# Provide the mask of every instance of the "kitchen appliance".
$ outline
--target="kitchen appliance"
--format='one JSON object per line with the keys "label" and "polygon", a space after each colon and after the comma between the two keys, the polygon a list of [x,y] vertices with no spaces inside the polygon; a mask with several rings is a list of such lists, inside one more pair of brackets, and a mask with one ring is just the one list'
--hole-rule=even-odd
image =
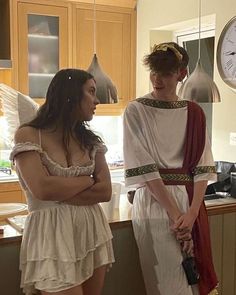
{"label": "kitchen appliance", "polygon": [[10,168],[6,167],[0,167],[0,175],[4,174],[3,175],[5,174],[10,175],[12,174],[12,170]]}
{"label": "kitchen appliance", "polygon": [[236,198],[236,172],[231,172],[231,176],[230,178],[231,182],[231,186],[230,193],[232,197]]}
{"label": "kitchen appliance", "polygon": [[208,185],[206,191],[205,196],[205,200],[223,198],[230,196],[236,198],[236,163],[224,161],[216,161],[215,163],[217,175],[217,181]]}

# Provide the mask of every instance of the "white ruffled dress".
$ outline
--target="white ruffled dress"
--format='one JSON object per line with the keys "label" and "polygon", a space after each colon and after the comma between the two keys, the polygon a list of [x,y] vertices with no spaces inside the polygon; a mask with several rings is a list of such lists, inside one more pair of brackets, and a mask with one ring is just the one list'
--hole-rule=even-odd
{"label": "white ruffled dress", "polygon": [[[26,194],[28,204],[29,214],[27,218],[23,235],[20,256],[20,268],[22,272],[21,285],[25,294],[29,295],[37,293],[36,289],[51,292],[56,292],[68,289],[74,286],[81,284],[93,275],[94,269],[114,262],[114,257],[112,245],[112,234],[108,223],[100,205],[96,204],[91,206],[75,206],[52,201],[42,201],[35,198],[27,188],[19,172],[18,174],[20,183]],[[53,161],[41,147],[40,145],[32,143],[18,143],[14,147],[10,157],[12,161],[18,153],[29,151],[35,151],[39,153],[44,166],[45,166],[51,175],[68,177],[72,176],[89,175],[93,173],[95,166],[95,154],[98,152],[106,152],[105,146],[97,145],[92,152],[91,161],[85,166],[73,166],[65,168]]]}

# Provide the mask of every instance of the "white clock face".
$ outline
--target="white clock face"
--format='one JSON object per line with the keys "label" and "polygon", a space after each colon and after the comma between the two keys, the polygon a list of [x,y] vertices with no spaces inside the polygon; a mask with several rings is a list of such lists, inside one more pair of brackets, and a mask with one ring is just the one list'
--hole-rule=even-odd
{"label": "white clock face", "polygon": [[234,17],[225,27],[222,32],[219,41],[217,51],[217,63],[219,72],[221,76],[225,83],[226,83],[231,87],[235,89],[236,89],[236,17]]}

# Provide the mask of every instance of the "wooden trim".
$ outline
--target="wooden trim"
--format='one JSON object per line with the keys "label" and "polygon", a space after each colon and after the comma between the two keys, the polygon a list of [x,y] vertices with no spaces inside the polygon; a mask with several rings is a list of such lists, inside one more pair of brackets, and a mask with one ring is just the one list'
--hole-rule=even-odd
{"label": "wooden trim", "polygon": [[11,45],[12,68],[12,85],[11,85],[13,88],[18,89],[18,70],[19,62],[18,64],[19,59],[18,42],[18,33],[19,35],[18,26],[18,18],[17,1],[14,0],[10,0],[10,16],[11,14],[10,23]]}
{"label": "wooden trim", "polygon": [[101,116],[107,116],[105,115],[114,116],[118,115],[117,116],[122,114],[125,108],[125,102],[118,102],[120,103],[110,104],[101,104],[97,106],[97,108],[96,115]]}
{"label": "wooden trim", "polygon": [[[46,5],[62,6],[66,6],[68,3],[83,4],[92,4],[93,6],[94,1],[92,0],[16,0],[17,2],[24,3],[30,3]],[[137,4],[137,0],[96,0],[96,5],[100,5],[109,6],[119,7],[135,9]]]}
{"label": "wooden trim", "polygon": [[72,18],[73,22],[71,22],[72,39],[72,64],[75,65],[76,63],[77,57],[76,42],[77,44],[76,37],[76,32],[77,28],[76,19],[77,12],[75,8],[75,6],[73,3],[72,8],[73,6],[72,11]]}
{"label": "wooden trim", "polygon": [[207,206],[207,210],[208,216],[224,214],[236,212],[236,200],[235,198],[235,203],[226,204],[218,205]]}
{"label": "wooden trim", "polygon": [[44,104],[45,100],[44,98],[35,98],[34,101],[40,105],[40,106]]}
{"label": "wooden trim", "polygon": [[19,190],[21,189],[20,185],[18,180],[15,181],[3,182],[0,183],[0,190],[1,194],[3,192],[7,192]]}
{"label": "wooden trim", "polygon": [[[95,115],[98,116],[108,116],[106,115],[113,116],[117,116],[122,114],[124,110],[125,106],[125,104],[123,103],[119,103],[117,104],[101,104],[97,106],[97,110]],[[38,98],[33,100],[41,106],[43,103],[44,105],[45,99],[41,98]]]}
{"label": "wooden trim", "polygon": [[73,6],[74,5],[70,4],[68,6],[68,19],[67,23],[68,37],[68,44],[67,48],[68,54],[68,62],[67,66],[68,68],[72,68],[73,66],[73,54],[74,46],[73,42],[74,38],[73,26],[74,14],[73,16],[74,11]]}
{"label": "wooden trim", "polygon": [[132,71],[131,72],[130,91],[130,95],[129,100],[131,100],[135,99],[136,95],[136,57],[137,41],[137,37],[136,39],[137,33],[137,13],[135,9],[131,14],[131,37],[130,35],[131,41],[131,67]]}
{"label": "wooden trim", "polygon": [[130,220],[126,220],[124,221],[113,221],[109,222],[110,228],[113,229],[117,229],[126,227],[131,226],[132,226],[132,221]]}
{"label": "wooden trim", "polygon": [[[106,5],[112,6],[123,7],[132,8],[132,9],[136,8],[137,2],[137,0],[96,0],[96,4],[101,5]],[[70,0],[70,1],[78,3],[79,2],[84,3],[88,3],[92,4],[95,2],[92,0],[82,0],[76,1],[78,0]]]}
{"label": "wooden trim", "polygon": [[46,6],[44,5],[50,6],[67,7],[70,2],[71,1],[61,0],[16,0],[17,3],[22,3],[35,5],[39,5]]}
{"label": "wooden trim", "polygon": [[[122,7],[114,5],[114,6],[103,5],[101,4],[96,4],[96,10],[100,11],[111,12],[119,13],[119,12],[123,14],[125,13],[130,14],[133,10],[133,9],[126,7]],[[75,2],[75,7],[78,9],[82,9],[93,10],[93,5],[90,3],[85,3]],[[114,12],[114,8],[115,6],[115,10]]]}
{"label": "wooden trim", "polygon": [[0,83],[3,83],[9,86],[11,86],[12,82],[12,70],[10,69],[0,69]]}

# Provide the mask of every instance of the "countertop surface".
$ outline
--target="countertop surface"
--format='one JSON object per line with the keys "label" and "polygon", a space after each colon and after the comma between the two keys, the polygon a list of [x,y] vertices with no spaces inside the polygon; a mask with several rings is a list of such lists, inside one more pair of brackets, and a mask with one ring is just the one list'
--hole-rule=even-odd
{"label": "countertop surface", "polygon": [[[115,229],[119,227],[131,226],[131,214],[132,206],[127,199],[126,194],[120,194],[120,201],[116,203],[120,206],[115,207],[113,203],[113,210],[108,210],[108,202],[101,205],[103,207],[105,215],[106,215],[111,228],[111,229]],[[227,198],[218,199],[214,200],[209,200],[205,201],[206,206],[209,217],[211,215],[225,214],[228,213],[236,212],[236,198],[227,197]],[[12,242],[17,242],[21,241],[22,234],[16,230],[6,222],[2,222],[2,226],[4,229],[4,233],[0,235],[0,244]]]}

